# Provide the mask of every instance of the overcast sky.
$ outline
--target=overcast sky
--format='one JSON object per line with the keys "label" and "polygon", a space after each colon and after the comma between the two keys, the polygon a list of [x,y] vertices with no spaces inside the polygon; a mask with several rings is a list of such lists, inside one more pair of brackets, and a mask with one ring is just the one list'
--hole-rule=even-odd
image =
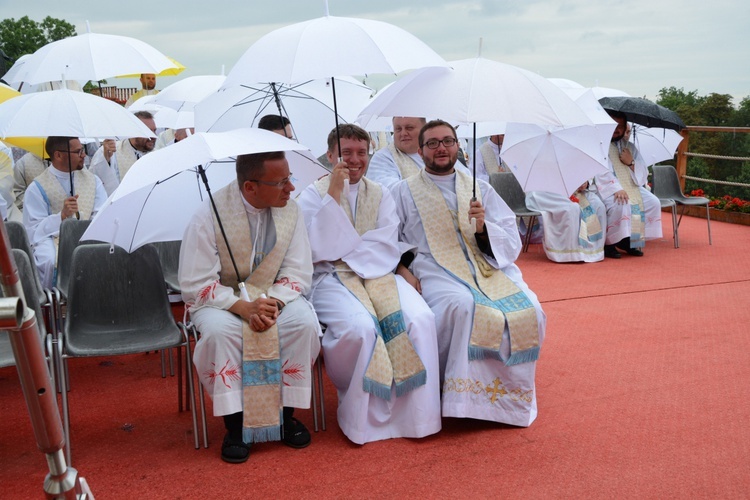
{"label": "overcast sky", "polygon": [[[328,0],[331,16],[366,18],[388,22],[413,33],[447,60],[477,57],[480,36],[483,40],[482,56],[522,67],[546,77],[569,78],[587,87],[597,85],[620,89],[630,94],[655,99],[660,88],[673,86],[704,95],[713,92],[733,95],[735,105],[750,92],[750,63],[747,56],[750,45],[750,3],[745,0],[717,0],[698,2],[671,0],[430,0]],[[85,33],[87,19],[93,32],[131,36],[143,40],[189,68],[178,77],[160,78],[156,88],[162,88],[184,76],[220,73],[223,64],[228,72],[249,45],[271,30],[324,15],[324,0],[289,0],[141,2],[93,2],[89,0],[0,0],[0,18],[19,18],[25,15],[38,22],[48,15],[73,23],[79,34]],[[368,79],[368,84],[378,88],[388,81],[382,77]]]}

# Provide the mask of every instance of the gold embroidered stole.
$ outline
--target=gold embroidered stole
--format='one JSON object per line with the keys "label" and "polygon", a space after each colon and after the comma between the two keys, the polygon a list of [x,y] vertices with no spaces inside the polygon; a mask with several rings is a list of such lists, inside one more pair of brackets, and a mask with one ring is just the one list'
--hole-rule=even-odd
{"label": "gold embroidered stole", "polygon": [[500,172],[509,172],[510,170],[503,164],[499,164],[498,154],[494,151],[493,144],[488,140],[481,146],[479,151],[482,156],[486,170],[489,175]]}
{"label": "gold embroidered stole", "polygon": [[628,194],[631,211],[631,229],[630,244],[631,248],[643,247],[645,244],[645,215],[644,206],[640,190],[631,177],[631,169],[619,160],[619,149],[616,143],[610,142],[609,154],[614,170],[616,176],[621,186]]}
{"label": "gold embroidered stole", "polygon": [[[470,176],[457,171],[455,185],[458,204],[458,215],[453,215],[440,190],[425,172],[411,178],[407,182],[423,225],[432,256],[440,266],[470,289],[475,303],[473,326],[469,343],[469,360],[488,358],[501,359],[501,345],[504,328],[507,322],[510,340],[510,357],[504,364],[511,365],[534,361],[539,357],[539,339],[536,312],[530,300],[520,288],[501,271],[492,267],[479,249],[474,235],[471,231],[467,213],[472,194],[472,180]],[[466,254],[456,237],[457,225],[466,248]],[[472,273],[467,256],[477,272]],[[477,190],[478,201],[482,193]]]}
{"label": "gold embroidered stole", "polygon": [[[390,400],[392,384],[395,382],[397,396],[404,394],[426,383],[426,371],[407,334],[394,274],[390,272],[380,278],[364,279],[358,276],[343,260],[339,259],[334,264],[335,274],[341,282],[367,310],[372,317],[378,333],[368,366],[363,379],[363,390],[386,400]],[[377,228],[377,218],[383,192],[379,184],[363,177],[359,182],[356,206],[356,217],[352,212],[346,191],[341,193],[340,205],[360,236]],[[321,198],[325,197],[330,185],[330,175],[314,183]]]}
{"label": "gold embroidered stole", "polygon": [[391,153],[403,179],[410,177],[418,173],[421,169],[419,165],[409,156],[398,149],[393,142],[386,147]]}
{"label": "gold embroidered stole", "polygon": [[601,225],[595,211],[582,191],[578,191],[574,194],[578,200],[578,204],[580,208],[579,243],[582,246],[588,246],[595,241],[600,240],[603,236]]}
{"label": "gold embroidered stole", "polygon": [[138,158],[136,155],[135,150],[129,142],[129,139],[125,139],[117,144],[116,151],[116,161],[118,172],[118,177],[120,182]]}
{"label": "gold embroidered stole", "polygon": [[[276,324],[263,332],[255,332],[243,318],[243,438],[245,442],[261,442],[281,440],[281,370],[278,332]],[[252,269],[251,255],[253,244],[247,215],[237,181],[233,181],[226,187],[218,191],[214,197],[218,211],[230,244],[241,278],[245,278],[246,289],[251,300],[256,300],[273,285],[291,241],[297,221],[298,206],[291,200],[284,208],[272,208],[271,212],[276,235],[276,243],[255,269]],[[221,235],[215,213],[213,219],[221,266],[220,280],[223,285],[232,287],[239,295],[238,280],[233,268],[226,243]]]}
{"label": "gold embroidered stole", "polygon": [[[90,219],[93,212],[96,192],[96,177],[92,173],[84,169],[73,172],[74,179],[73,183],[74,193],[78,195],[78,204],[81,220],[86,220]],[[66,198],[70,197],[70,193],[65,191],[59,181],[47,167],[34,181],[41,187],[42,193],[49,206],[50,214],[61,212]]]}

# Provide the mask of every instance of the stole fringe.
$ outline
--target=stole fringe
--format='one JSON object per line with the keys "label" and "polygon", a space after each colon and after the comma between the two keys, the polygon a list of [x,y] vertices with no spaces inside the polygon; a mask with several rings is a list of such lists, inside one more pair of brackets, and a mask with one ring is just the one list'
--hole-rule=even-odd
{"label": "stole fringe", "polygon": [[405,380],[396,384],[396,396],[399,397],[417,388],[426,384],[426,370],[422,370],[422,371],[418,373],[411,376]]}
{"label": "stole fringe", "polygon": [[477,346],[469,345],[468,349],[468,353],[469,361],[474,361],[488,359],[494,359],[502,361],[501,356],[499,351],[494,350]]}
{"label": "stole fringe", "polygon": [[275,441],[281,441],[281,425],[276,425],[274,426],[255,428],[243,428],[243,441],[246,443],[257,443]]}
{"label": "stole fringe", "polygon": [[391,394],[391,390],[390,386],[384,385],[366,377],[363,377],[363,390],[368,393],[381,398],[385,400],[390,401]]}
{"label": "stole fringe", "polygon": [[533,362],[539,359],[540,347],[536,347],[511,354],[508,360],[505,362],[506,366],[510,366],[529,362]]}

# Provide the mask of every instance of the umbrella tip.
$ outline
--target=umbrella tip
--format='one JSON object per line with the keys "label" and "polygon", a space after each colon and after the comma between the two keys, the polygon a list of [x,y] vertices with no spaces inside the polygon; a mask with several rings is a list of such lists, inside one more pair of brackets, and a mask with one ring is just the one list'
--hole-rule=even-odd
{"label": "umbrella tip", "polygon": [[85,21],[86,25],[86,33],[90,33],[91,32],[90,27],[89,19]]}
{"label": "umbrella tip", "polygon": [[483,39],[481,36],[479,39],[478,56],[479,57],[483,56],[482,55],[482,49]]}
{"label": "umbrella tip", "polygon": [[324,0],[324,13],[325,17],[329,17],[329,11],[328,0]]}

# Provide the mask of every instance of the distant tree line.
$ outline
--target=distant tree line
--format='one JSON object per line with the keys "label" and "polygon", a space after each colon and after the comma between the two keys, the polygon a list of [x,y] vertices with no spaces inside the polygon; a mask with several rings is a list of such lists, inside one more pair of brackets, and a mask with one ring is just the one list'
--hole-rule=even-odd
{"label": "distant tree line", "polygon": [[[660,89],[656,103],[676,112],[687,125],[733,127],[750,127],[750,97],[744,97],[736,108],[733,104],[731,95],[712,93],[701,97],[696,90],[687,92],[681,88],[670,87]],[[741,133],[690,132],[689,152],[736,157],[750,157],[750,133]],[[687,174],[691,176],[750,184],[750,161],[723,160],[691,157],[688,161]],[[685,190],[703,189],[707,195],[720,197],[727,194],[745,199],[750,201],[750,188],[718,185],[687,180]]]}
{"label": "distant tree line", "polygon": [[67,21],[46,16],[40,23],[32,20],[27,15],[17,20],[12,18],[0,20],[0,76],[6,73],[19,57],[33,53],[38,49],[51,42],[76,35],[75,27]]}

